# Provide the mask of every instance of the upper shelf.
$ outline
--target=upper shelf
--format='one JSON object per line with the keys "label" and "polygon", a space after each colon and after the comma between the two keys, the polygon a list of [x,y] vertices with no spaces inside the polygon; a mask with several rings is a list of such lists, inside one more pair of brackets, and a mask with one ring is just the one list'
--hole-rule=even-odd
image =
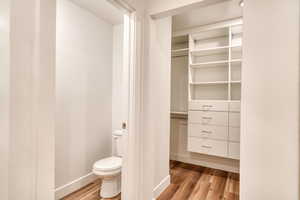
{"label": "upper shelf", "polygon": [[201,32],[196,34],[192,34],[191,37],[194,41],[203,40],[211,39],[212,38],[227,37],[229,33],[229,31],[228,27],[224,28],[221,28],[209,30]]}
{"label": "upper shelf", "polygon": [[215,47],[203,49],[196,49],[191,51],[191,55],[194,56],[205,56],[219,54],[223,54],[228,53],[230,47],[232,51],[241,51],[242,49],[242,45],[235,45],[233,46],[227,46]]}
{"label": "upper shelf", "polygon": [[192,56],[204,56],[218,54],[224,54],[228,52],[229,50],[229,46],[223,46],[221,47],[215,47],[211,48],[201,49],[192,50],[191,53]]}
{"label": "upper shelf", "polygon": [[190,85],[216,85],[223,84],[227,84],[230,82],[228,81],[213,81],[209,82],[191,82]]}
{"label": "upper shelf", "polygon": [[231,63],[235,63],[242,62],[242,59],[235,59],[231,60],[226,60],[214,61],[208,62],[198,63],[190,64],[190,67],[193,68],[204,68],[213,67],[228,66],[225,64]]}

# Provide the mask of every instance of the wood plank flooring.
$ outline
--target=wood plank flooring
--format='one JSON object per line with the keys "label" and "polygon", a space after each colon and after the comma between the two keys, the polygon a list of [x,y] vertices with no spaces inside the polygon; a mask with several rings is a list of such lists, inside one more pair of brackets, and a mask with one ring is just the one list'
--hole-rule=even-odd
{"label": "wood plank flooring", "polygon": [[[156,200],[239,200],[239,175],[222,171],[198,166],[179,162],[175,161],[171,161],[170,164],[171,183],[161,195]],[[101,180],[96,180],[96,181],[65,197],[61,200],[102,200],[99,196],[99,185],[101,184]],[[121,200],[121,194],[115,198],[108,200]]]}
{"label": "wood plank flooring", "polygon": [[[101,182],[101,180],[99,179],[91,183],[77,191],[61,199],[62,200],[102,200],[99,195],[99,191]],[[109,199],[104,199],[107,200],[121,200],[121,195],[118,195],[117,197]]]}
{"label": "wood plank flooring", "polygon": [[198,166],[179,162],[175,161],[171,161],[170,165],[171,183],[161,195],[156,200],[239,200],[239,175],[237,174],[227,172]]}

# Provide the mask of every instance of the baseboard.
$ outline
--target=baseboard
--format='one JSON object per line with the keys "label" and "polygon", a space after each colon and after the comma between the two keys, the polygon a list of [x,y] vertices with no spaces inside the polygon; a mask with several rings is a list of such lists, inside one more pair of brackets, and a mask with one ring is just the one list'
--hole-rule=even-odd
{"label": "baseboard", "polygon": [[70,182],[65,185],[62,186],[55,189],[55,200],[58,200],[79,189],[94,181],[97,177],[91,172],[75,180]]}
{"label": "baseboard", "polygon": [[[209,159],[195,159],[188,156],[175,154],[171,154],[170,156],[171,160],[174,160],[186,163],[191,164],[197,165],[210,168],[222,170],[235,173],[239,173],[239,166],[234,164],[232,165],[228,164],[228,162],[224,162],[226,159],[214,157],[210,157]],[[237,162],[232,160],[231,160],[233,162]],[[216,161],[218,160],[219,162]]]}
{"label": "baseboard", "polygon": [[153,193],[153,198],[154,196],[153,200],[154,200],[167,188],[170,184],[170,175],[167,176],[154,188]]}

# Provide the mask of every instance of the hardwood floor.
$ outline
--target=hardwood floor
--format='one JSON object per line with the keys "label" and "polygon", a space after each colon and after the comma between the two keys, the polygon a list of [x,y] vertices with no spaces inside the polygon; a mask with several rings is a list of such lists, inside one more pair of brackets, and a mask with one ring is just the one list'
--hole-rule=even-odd
{"label": "hardwood floor", "polygon": [[182,163],[175,161],[171,161],[171,173],[171,183],[161,195],[156,200],[239,200],[239,175],[233,173],[201,167],[199,166]]}
{"label": "hardwood floor", "polygon": [[[99,179],[92,183],[69,195],[61,199],[62,200],[100,200],[103,198],[100,198],[99,193],[100,183],[101,185],[101,180]],[[109,199],[104,199],[107,200],[121,200],[121,195],[118,195],[117,197]]]}
{"label": "hardwood floor", "polygon": [[[156,200],[239,200],[239,175],[237,174],[227,172],[198,166],[179,162],[175,161],[171,161],[170,166],[171,179],[171,183],[161,195]],[[96,181],[65,197],[61,200],[102,200],[99,196],[99,185],[101,184],[101,180],[96,180]],[[108,200],[122,200],[120,195],[118,197]]]}

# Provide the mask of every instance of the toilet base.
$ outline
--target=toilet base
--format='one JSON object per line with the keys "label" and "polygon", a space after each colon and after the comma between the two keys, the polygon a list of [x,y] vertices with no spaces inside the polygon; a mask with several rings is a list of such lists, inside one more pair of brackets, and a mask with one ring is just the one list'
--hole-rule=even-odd
{"label": "toilet base", "polygon": [[116,196],[121,193],[121,175],[118,175],[113,178],[105,179],[107,178],[102,179],[102,181],[100,193],[100,197],[105,199],[106,198],[111,198]]}

